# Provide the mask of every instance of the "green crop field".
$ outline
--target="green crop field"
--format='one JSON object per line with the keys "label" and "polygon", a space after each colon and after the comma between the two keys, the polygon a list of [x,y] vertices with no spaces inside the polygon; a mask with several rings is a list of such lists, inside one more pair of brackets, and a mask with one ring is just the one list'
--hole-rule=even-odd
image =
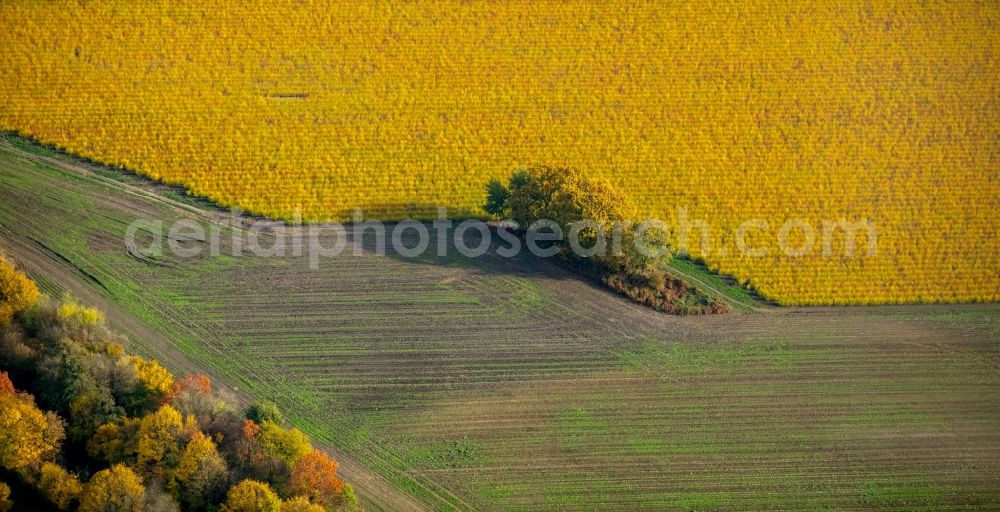
{"label": "green crop field", "polygon": [[[117,170],[100,168],[6,136],[0,143],[0,243],[51,295],[67,291],[107,311],[112,325],[129,334],[135,350],[160,358],[176,372],[207,371],[241,398],[268,397],[281,405],[291,420],[342,459],[342,472],[370,509],[495,510],[636,510],[821,509],[970,510],[1000,507],[1000,308],[995,305],[904,306],[855,308],[773,308],[686,259],[673,262],[676,271],[702,283],[741,312],[707,317],[668,317],[625,301],[546,262],[521,258],[408,257],[346,254],[321,260],[316,270],[302,257],[264,258],[232,254],[231,240],[245,236],[244,219]],[[223,256],[146,258],[126,249],[122,238],[131,221],[157,218],[220,226]],[[209,240],[181,239],[180,246],[205,248]]]}

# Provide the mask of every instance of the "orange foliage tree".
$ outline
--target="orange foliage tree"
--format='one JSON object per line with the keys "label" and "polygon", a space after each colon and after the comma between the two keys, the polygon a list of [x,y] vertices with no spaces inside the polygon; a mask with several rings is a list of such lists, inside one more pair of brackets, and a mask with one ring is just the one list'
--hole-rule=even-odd
{"label": "orange foliage tree", "polygon": [[170,395],[171,398],[178,396],[185,393],[192,393],[202,395],[210,395],[212,392],[212,387],[211,380],[206,376],[202,374],[189,374],[184,375],[182,378],[174,381]]}
{"label": "orange foliage tree", "polygon": [[289,484],[289,488],[295,493],[309,497],[316,502],[328,507],[333,507],[341,503],[344,483],[337,475],[338,463],[324,452],[318,450],[314,450],[301,458],[293,467]]}
{"label": "orange foliage tree", "polygon": [[0,373],[0,395],[13,395],[16,391],[11,380],[10,381],[9,374],[5,371]]}

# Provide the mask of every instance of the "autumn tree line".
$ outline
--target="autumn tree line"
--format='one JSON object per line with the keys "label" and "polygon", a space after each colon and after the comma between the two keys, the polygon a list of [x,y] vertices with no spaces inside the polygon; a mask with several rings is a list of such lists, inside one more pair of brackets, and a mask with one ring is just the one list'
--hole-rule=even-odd
{"label": "autumn tree line", "polygon": [[0,511],[45,509],[83,512],[196,511],[245,512],[313,512],[357,510],[357,501],[352,487],[337,476],[337,461],[313,446],[305,433],[288,425],[277,406],[265,401],[242,409],[214,389],[209,378],[201,374],[177,378],[156,361],[127,353],[122,338],[109,331],[102,313],[66,297],[59,301],[40,294],[37,286],[0,253]]}
{"label": "autumn tree line", "polygon": [[641,304],[672,314],[701,314],[726,312],[727,307],[666,272],[666,265],[675,255],[670,232],[665,224],[654,219],[641,219],[633,202],[625,192],[613,186],[607,179],[589,176],[574,168],[546,166],[537,166],[519,170],[511,175],[506,183],[496,180],[489,182],[484,210],[496,218],[513,220],[525,236],[529,228],[550,222],[550,227],[537,229],[561,237],[551,241],[560,261],[576,271],[601,281],[611,289]]}

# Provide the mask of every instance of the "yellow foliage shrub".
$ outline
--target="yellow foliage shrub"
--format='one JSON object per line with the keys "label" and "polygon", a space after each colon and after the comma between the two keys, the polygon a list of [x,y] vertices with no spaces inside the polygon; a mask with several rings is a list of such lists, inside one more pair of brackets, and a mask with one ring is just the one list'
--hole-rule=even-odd
{"label": "yellow foliage shrub", "polygon": [[65,296],[57,311],[58,318],[64,322],[73,323],[81,327],[102,325],[104,321],[103,313],[99,310],[81,305],[69,296]]}

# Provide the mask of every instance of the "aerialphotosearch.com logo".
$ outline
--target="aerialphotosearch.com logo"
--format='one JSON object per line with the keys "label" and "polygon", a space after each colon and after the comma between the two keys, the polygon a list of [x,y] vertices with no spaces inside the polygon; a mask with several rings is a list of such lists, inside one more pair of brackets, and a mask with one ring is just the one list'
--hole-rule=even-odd
{"label": "aerialphotosearch.com logo", "polygon": [[[730,249],[726,247],[713,247],[712,225],[704,219],[689,219],[688,211],[682,207],[677,210],[676,230],[661,220],[648,220],[634,225],[614,224],[608,229],[600,223],[587,219],[568,224],[566,231],[557,221],[540,219],[523,229],[513,220],[488,223],[474,218],[458,222],[448,219],[446,208],[439,208],[436,220],[429,222],[410,220],[387,223],[365,219],[362,210],[355,210],[350,224],[285,222],[250,219],[235,210],[220,223],[183,219],[167,223],[162,220],[137,219],[126,228],[125,241],[127,252],[141,258],[191,258],[203,256],[308,257],[310,269],[318,268],[322,259],[340,256],[349,248],[354,257],[369,254],[385,255],[390,251],[405,258],[417,258],[432,255],[447,257],[453,251],[472,259],[492,251],[503,258],[512,258],[526,250],[534,256],[546,258],[567,250],[582,258],[612,255],[631,250],[647,258],[658,258],[668,251],[685,254],[690,252],[692,237],[697,241],[700,256],[707,257],[715,250],[724,257]],[[798,258],[818,253],[824,257],[855,257],[861,244],[867,248],[859,257],[874,257],[877,251],[877,232],[871,220],[848,221],[844,219],[820,222],[818,226],[803,219],[791,219],[778,226],[756,217],[739,224],[728,239],[739,254],[752,258],[773,256],[775,250],[787,257]]]}

